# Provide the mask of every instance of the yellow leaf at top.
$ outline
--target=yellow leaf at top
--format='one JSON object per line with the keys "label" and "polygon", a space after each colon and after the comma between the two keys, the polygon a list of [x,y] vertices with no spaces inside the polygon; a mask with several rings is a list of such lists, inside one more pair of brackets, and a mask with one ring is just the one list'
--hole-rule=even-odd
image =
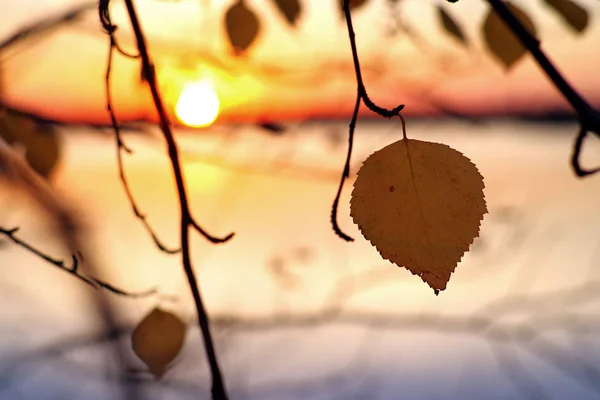
{"label": "yellow leaf at top", "polygon": [[274,0],[278,8],[287,21],[290,25],[295,26],[296,23],[301,13],[301,4],[299,0]]}
{"label": "yellow leaf at top", "polygon": [[578,33],[581,33],[585,31],[588,25],[589,19],[589,15],[585,8],[582,7],[573,1],[569,0],[545,0],[545,3],[561,16],[567,25],[569,26]]}
{"label": "yellow leaf at top", "polygon": [[[490,9],[489,13],[485,19],[483,27],[483,34],[486,46],[496,60],[502,63],[504,67],[508,70],[520,59],[528,52],[516,36],[505,22],[500,17],[494,9]],[[520,8],[506,0],[505,5],[516,17],[532,36],[536,36],[537,32],[534,24],[530,17]]]}
{"label": "yellow leaf at top", "polygon": [[180,352],[184,342],[186,330],[186,326],[175,314],[155,308],[139,323],[132,334],[132,343],[133,349],[136,354],[148,367],[150,372],[158,378],[162,377],[168,366]]}
{"label": "yellow leaf at top", "polygon": [[437,293],[445,288],[457,264],[479,234],[480,223],[487,209],[483,191],[484,186],[483,179],[476,166],[464,155],[446,145],[410,139],[402,139],[383,148],[370,155],[359,169],[351,197],[351,215],[364,237],[372,243],[383,257],[421,277]]}
{"label": "yellow leaf at top", "polygon": [[236,54],[241,54],[248,49],[258,36],[260,29],[260,24],[257,16],[246,4],[244,0],[239,0],[230,6],[225,15],[225,25],[229,40]]}

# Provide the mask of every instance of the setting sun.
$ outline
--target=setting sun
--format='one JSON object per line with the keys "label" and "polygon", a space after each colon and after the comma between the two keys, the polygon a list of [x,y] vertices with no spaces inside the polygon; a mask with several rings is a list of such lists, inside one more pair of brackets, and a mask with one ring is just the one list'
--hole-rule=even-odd
{"label": "setting sun", "polygon": [[177,118],[184,124],[191,127],[204,127],[212,124],[218,116],[220,109],[220,102],[218,97],[214,90],[206,82],[200,82],[191,84],[185,85],[177,101],[175,109]]}

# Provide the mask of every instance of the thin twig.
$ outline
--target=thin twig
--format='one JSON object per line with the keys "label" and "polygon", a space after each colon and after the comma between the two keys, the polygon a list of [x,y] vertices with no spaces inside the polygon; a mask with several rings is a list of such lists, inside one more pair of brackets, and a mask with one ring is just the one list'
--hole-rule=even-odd
{"label": "thin twig", "polygon": [[355,128],[359,110],[360,109],[361,99],[360,95],[357,96],[351,122],[350,122],[349,126],[348,149],[342,175],[332,207],[331,214],[331,221],[334,232],[343,239],[349,242],[355,240],[343,232],[339,227],[337,220],[337,214],[340,198],[345,181],[349,177],[351,157],[353,146]]}
{"label": "thin twig", "polygon": [[209,241],[216,244],[220,243],[224,243],[228,241],[234,237],[235,233],[231,232],[223,237],[217,237],[210,235],[205,229],[204,230],[190,213],[189,216],[189,225],[193,227],[202,235]]}
{"label": "thin twig", "polygon": [[350,7],[350,0],[344,0],[344,11],[347,27],[352,53],[354,67],[357,83],[357,95],[354,109],[351,121],[349,127],[348,151],[338,190],[333,203],[331,211],[331,221],[333,230],[338,236],[347,241],[353,241],[354,239],[343,232],[340,228],[337,221],[337,213],[341,194],[346,179],[349,178],[351,157],[353,144],[354,134],[360,106],[362,101],[372,111],[382,116],[389,118],[399,115],[404,108],[403,104],[391,109],[386,109],[375,104],[369,97],[365,86],[363,80],[352,21]]}
{"label": "thin twig", "polygon": [[[158,294],[155,288],[141,292],[130,292],[117,287],[105,281],[93,277],[82,275],[79,268],[80,262],[83,258],[79,252],[80,258],[73,254],[71,265],[66,265],[65,261],[53,258],[37,248],[16,236],[19,229],[18,227],[9,229],[0,227],[0,234],[5,236],[13,242],[49,263],[71,274],[83,282],[96,289],[101,287],[115,294],[127,297],[133,297],[138,298]],[[36,200],[44,204],[44,201],[50,203],[50,198],[58,211],[63,209],[54,198],[56,197],[45,185],[47,186],[46,182],[37,174],[3,142],[0,139],[0,169],[4,169],[8,177],[18,185],[22,187],[27,191],[36,194],[44,198]]]}
{"label": "thin twig", "polygon": [[156,246],[162,251],[168,254],[175,254],[179,252],[180,248],[171,249],[164,244],[159,238],[157,234],[148,222],[146,215],[141,212],[134,197],[125,174],[122,151],[131,155],[132,151],[123,141],[120,129],[114,110],[112,102],[111,81],[111,75],[113,55],[114,50],[118,48],[115,40],[114,33],[116,29],[111,23],[108,15],[104,27],[107,34],[110,35],[110,46],[107,60],[107,64],[105,78],[106,106],[110,116],[115,136],[117,148],[117,161],[119,172],[119,176],[126,195],[131,206],[134,214],[142,223],[152,238]]}
{"label": "thin twig", "polygon": [[[191,261],[189,235],[191,226],[212,243],[222,243],[231,239],[235,234],[231,233],[222,238],[215,237],[207,233],[194,219],[191,213],[182,169],[179,157],[179,151],[171,129],[171,124],[160,94],[156,80],[155,69],[147,48],[145,36],[142,30],[134,4],[132,0],[124,0],[135,36],[142,64],[142,73],[144,81],[148,83],[156,110],[159,117],[160,127],[167,145],[167,149],[176,183],[180,206],[181,216],[180,226],[182,258],[183,266],[195,303],[198,321],[202,334],[207,357],[212,377],[212,397],[216,400],[226,400],[228,397],[220,370],[211,334],[208,316],[204,306]],[[109,0],[100,0],[99,6],[100,18],[104,26],[110,25]]]}
{"label": "thin twig", "polygon": [[34,254],[49,263],[70,274],[95,289],[103,288],[114,294],[127,297],[138,298],[152,296],[158,294],[157,288],[153,288],[140,292],[130,292],[115,286],[105,281],[92,277],[83,276],[79,271],[79,260],[77,256],[72,255],[72,261],[70,265],[66,265],[63,260],[56,259],[48,255],[16,236],[19,228],[7,229],[0,227],[0,234],[4,235],[14,243]]}

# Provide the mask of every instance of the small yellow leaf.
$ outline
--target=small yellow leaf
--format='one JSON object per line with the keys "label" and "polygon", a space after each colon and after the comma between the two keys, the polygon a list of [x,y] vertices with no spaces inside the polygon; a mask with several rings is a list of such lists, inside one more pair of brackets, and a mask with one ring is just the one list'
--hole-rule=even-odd
{"label": "small yellow leaf", "polygon": [[60,137],[52,126],[48,125],[39,124],[29,118],[22,116],[10,111],[4,111],[0,116],[0,136],[11,146],[20,145],[25,149],[25,157],[28,164],[44,178],[49,179],[61,156],[61,146]]}
{"label": "small yellow leaf", "polygon": [[370,155],[359,169],[351,197],[351,215],[364,237],[372,243],[383,257],[421,277],[437,293],[445,288],[457,264],[479,234],[480,223],[487,209],[483,191],[483,178],[476,167],[467,157],[446,145],[410,139],[402,139],[383,148]]}
{"label": "small yellow leaf", "polygon": [[545,3],[557,12],[570,27],[578,33],[582,33],[588,27],[589,17],[587,10],[570,0],[545,0]]}
{"label": "small yellow leaf", "polygon": [[132,333],[132,342],[133,350],[137,355],[148,367],[150,372],[158,378],[162,377],[167,367],[175,358],[181,350],[184,342],[186,331],[186,326],[175,314],[155,308],[142,320]]}
{"label": "small yellow leaf", "polygon": [[226,13],[225,20],[227,33],[231,44],[236,54],[240,54],[247,50],[257,37],[260,29],[259,20],[253,11],[248,8],[243,0],[239,0],[231,6]]}
{"label": "small yellow leaf", "polygon": [[469,43],[461,28],[453,18],[445,11],[443,7],[438,6],[438,16],[443,27],[450,35],[463,44],[466,45]]}
{"label": "small yellow leaf", "polygon": [[31,119],[23,117],[5,109],[0,116],[0,136],[9,144],[19,143],[25,146],[35,134],[35,124]]}
{"label": "small yellow leaf", "polygon": [[294,26],[297,21],[301,11],[301,5],[299,0],[274,0],[276,5],[283,15],[288,23],[293,26]]}
{"label": "small yellow leaf", "polygon": [[61,154],[61,150],[59,137],[55,129],[48,126],[44,128],[38,126],[34,135],[32,135],[26,145],[26,150],[25,157],[29,165],[44,178],[48,179],[57,164]]}
{"label": "small yellow leaf", "polygon": [[[508,70],[521,58],[525,55],[527,51],[512,31],[500,17],[494,9],[490,9],[483,26],[483,33],[486,46],[493,56],[504,65],[504,67]],[[522,10],[507,0],[505,4],[531,34],[536,37],[537,32],[534,24],[530,17]]]}

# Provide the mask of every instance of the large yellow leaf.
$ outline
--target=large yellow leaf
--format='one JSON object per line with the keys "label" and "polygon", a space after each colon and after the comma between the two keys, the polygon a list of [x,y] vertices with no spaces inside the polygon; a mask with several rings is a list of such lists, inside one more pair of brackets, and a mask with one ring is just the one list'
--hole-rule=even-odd
{"label": "large yellow leaf", "polygon": [[225,17],[225,23],[228,36],[231,44],[236,54],[240,54],[247,50],[257,37],[260,29],[259,21],[257,16],[252,10],[248,8],[244,0],[239,0],[227,10]]}
{"label": "large yellow leaf", "polygon": [[474,164],[459,152],[443,144],[407,139],[402,139],[379,150],[369,156],[359,170],[351,197],[351,215],[364,237],[374,245],[383,257],[421,277],[437,293],[445,288],[457,264],[479,234],[480,223],[487,210],[483,190],[483,178]]}
{"label": "large yellow leaf", "polygon": [[138,356],[148,367],[150,372],[159,378],[163,375],[167,367],[175,358],[180,352],[184,342],[186,330],[185,324],[174,314],[155,308],[141,321],[132,334],[132,342],[133,350]]}
{"label": "large yellow leaf", "polygon": [[588,11],[573,1],[569,0],[545,0],[545,3],[557,12],[570,27],[578,33],[584,32],[588,25],[589,19]]}
{"label": "large yellow leaf", "polygon": [[[521,58],[525,55],[527,51],[507,25],[494,10],[490,8],[490,10],[485,20],[483,27],[483,33],[486,46],[493,56],[508,70]],[[530,17],[521,9],[510,2],[506,0],[505,4],[529,32],[534,36],[538,35],[534,24]]]}

